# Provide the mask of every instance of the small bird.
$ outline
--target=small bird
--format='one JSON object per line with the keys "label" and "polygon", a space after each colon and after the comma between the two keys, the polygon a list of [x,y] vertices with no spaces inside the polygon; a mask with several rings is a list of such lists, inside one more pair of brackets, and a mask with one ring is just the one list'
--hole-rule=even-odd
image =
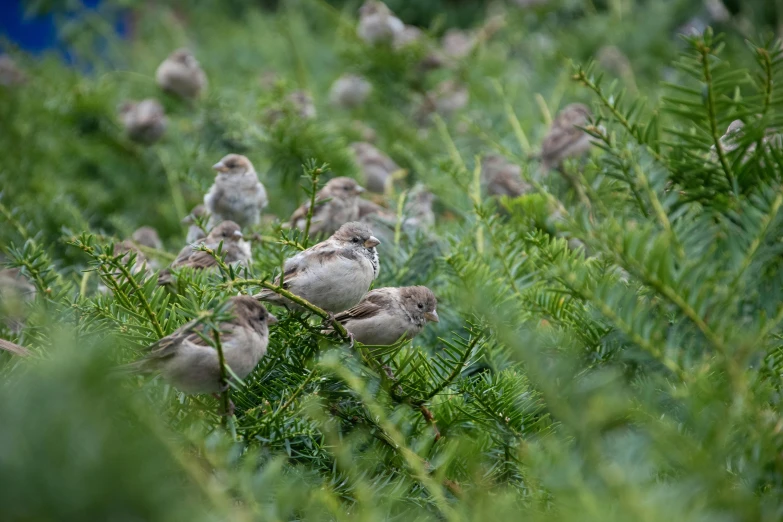
{"label": "small bird", "polygon": [[358,107],[366,102],[372,90],[372,84],[363,77],[355,74],[344,74],[337,79],[332,85],[330,92],[330,102],[336,106],[345,109],[350,109]]}
{"label": "small bird", "polygon": [[543,140],[541,154],[542,165],[545,172],[561,166],[563,161],[568,158],[574,158],[582,156],[589,152],[591,145],[591,136],[578,127],[585,127],[589,124],[592,114],[589,108],[583,104],[574,103],[566,106],[557,114],[548,133]]}
{"label": "small bird", "polygon": [[457,59],[462,59],[469,55],[476,45],[477,41],[475,37],[466,31],[458,29],[449,29],[442,38],[441,43],[444,54],[450,58]]}
{"label": "small bird", "polygon": [[184,218],[183,218],[181,222],[188,225],[186,240],[189,245],[205,238],[206,234],[202,228],[197,223],[197,219],[204,219],[209,217],[209,214],[203,204],[199,204],[191,210],[190,214]]}
{"label": "small bird", "polygon": [[[123,255],[120,261],[123,264],[127,264],[130,260],[132,255],[135,254],[134,264],[130,272],[134,275],[143,272],[147,273],[147,266],[149,263],[145,254],[139,249],[137,244],[133,241],[127,239],[114,244],[113,249],[113,255],[118,256]],[[115,274],[115,276],[120,276],[120,274]]]}
{"label": "small bird", "polygon": [[120,117],[128,137],[133,141],[146,145],[150,145],[161,139],[165,132],[168,124],[162,105],[155,99],[149,98],[139,102],[127,101],[120,105],[119,110]]}
{"label": "small bird", "polygon": [[427,92],[419,106],[416,113],[416,119],[421,123],[427,121],[432,114],[436,113],[444,118],[448,118],[468,105],[469,99],[469,91],[465,86],[454,80],[449,79],[442,82],[435,86],[433,90]]}
{"label": "small bird", "polygon": [[521,175],[521,166],[510,162],[504,157],[498,154],[487,154],[482,158],[481,165],[481,174],[482,184],[486,187],[486,191],[489,196],[501,196],[518,197],[530,191],[532,187],[523,181]]}
{"label": "small bird", "polygon": [[218,173],[214,183],[204,197],[204,205],[210,216],[210,226],[229,219],[244,228],[256,225],[260,220],[261,211],[267,206],[268,201],[265,188],[260,182],[257,174],[252,164],[247,157],[236,154],[228,154],[212,167]]}
{"label": "small bird", "polygon": [[424,33],[416,26],[405,24],[403,30],[400,32],[395,34],[393,41],[393,45],[394,49],[401,49],[407,46],[415,44],[422,40]]}
{"label": "small bird", "polygon": [[4,54],[0,56],[0,85],[7,87],[12,87],[24,84],[27,80],[26,74],[20,69],[16,63],[10,56]]}
{"label": "small bird", "polygon": [[435,215],[433,209],[433,205],[435,198],[434,194],[427,189],[425,185],[417,183],[408,193],[403,211],[404,213],[403,227],[410,232],[416,230],[428,229],[433,227],[435,223]]}
{"label": "small bird", "polygon": [[134,231],[131,238],[136,244],[152,249],[159,250],[163,250],[163,244],[157,232],[153,227],[147,226],[143,226]]}
{"label": "small bird", "polygon": [[[251,259],[250,244],[244,240],[239,225],[232,221],[224,221],[212,229],[203,242],[206,247],[215,250],[223,243],[222,251],[225,256],[224,261],[229,264],[244,265]],[[199,245],[186,245],[169,268],[159,272],[158,285],[170,284],[174,279],[169,269],[190,268],[196,270],[213,268],[217,267],[217,260],[207,252],[195,249]]]}
{"label": "small bird", "polygon": [[385,43],[392,43],[401,36],[405,29],[405,25],[400,19],[395,16],[385,3],[377,0],[368,0],[359,8],[359,21],[357,31],[358,36],[365,42],[373,45]]}
{"label": "small bird", "polygon": [[28,315],[29,311],[27,305],[35,299],[36,293],[36,287],[24,276],[19,268],[2,268],[0,271],[0,316],[12,332],[17,333],[21,330]]}
{"label": "small bird", "polygon": [[[285,261],[282,288],[331,313],[341,312],[358,303],[368,290],[372,282],[378,275],[380,268],[378,254],[376,248],[380,243],[373,235],[368,226],[358,222],[349,222],[340,227],[338,231],[325,240]],[[293,303],[266,288],[254,297],[260,300],[291,307]],[[280,277],[277,277],[274,284],[280,285]]]}
{"label": "small bird", "polygon": [[161,63],[156,72],[156,81],[162,89],[183,98],[190,99],[197,98],[207,87],[207,78],[198,61],[188,49],[182,48],[174,51]]}
{"label": "small bird", "polygon": [[264,121],[270,125],[273,125],[283,119],[288,114],[296,116],[300,120],[311,120],[316,118],[317,112],[314,101],[311,95],[305,91],[301,90],[297,90],[290,93],[285,99],[282,104],[267,110],[264,114]]}
{"label": "small bird", "polygon": [[[316,195],[316,204],[311,222],[310,234],[315,235],[322,233],[331,234],[335,232],[344,224],[358,219],[358,196],[366,190],[354,180],[347,177],[336,177],[327,182],[323,188]],[[311,202],[307,201],[294,212],[290,219],[290,226],[303,230],[306,224],[306,216]]]}
{"label": "small bird", "polygon": [[403,338],[411,340],[422,331],[427,321],[439,322],[437,311],[437,299],[431,290],[423,286],[412,286],[397,288],[389,287],[375,289],[367,293],[358,304],[347,310],[336,315],[334,319],[340,322],[355,340],[367,345],[391,345]]}
{"label": "small bird", "polygon": [[293,106],[296,110],[297,114],[303,119],[316,119],[317,113],[314,101],[312,97],[308,92],[302,90],[298,90],[289,94],[287,99]]}
{"label": "small bird", "polygon": [[[213,336],[198,320],[194,320],[148,347],[146,356],[139,361],[126,365],[125,369],[147,373],[159,373],[170,384],[186,394],[217,393],[226,388],[221,385],[221,371],[218,352],[204,337],[209,339]],[[219,324],[220,340],[225,362],[233,374],[242,379],[249,375],[266,353],[269,340],[268,326],[277,322],[275,316],[269,313],[261,303],[249,296],[242,295],[229,298],[229,311],[234,315],[231,320]]]}
{"label": "small bird", "polygon": [[390,157],[371,144],[366,142],[353,142],[350,146],[354,153],[358,165],[363,173],[366,187],[369,191],[381,194],[386,193],[393,180],[392,175],[401,169]]}

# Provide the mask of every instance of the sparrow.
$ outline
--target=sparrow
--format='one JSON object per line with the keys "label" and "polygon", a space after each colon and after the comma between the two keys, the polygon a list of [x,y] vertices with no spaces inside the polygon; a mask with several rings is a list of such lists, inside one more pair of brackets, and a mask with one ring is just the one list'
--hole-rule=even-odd
{"label": "sparrow", "polygon": [[486,191],[489,196],[502,196],[517,197],[530,191],[532,187],[522,180],[520,166],[510,162],[505,158],[498,154],[488,154],[482,158],[481,165],[481,176],[482,184],[486,187]]}
{"label": "sparrow", "polygon": [[161,139],[165,132],[168,124],[162,105],[157,100],[149,98],[139,102],[127,101],[120,105],[119,110],[120,117],[126,133],[131,140],[142,144],[149,145],[154,143]]}
{"label": "sparrow", "polygon": [[372,90],[372,85],[364,77],[354,74],[344,74],[337,79],[332,85],[330,92],[330,102],[336,106],[345,109],[350,109],[355,108],[365,103]]}
{"label": "sparrow", "polygon": [[401,229],[412,236],[419,230],[427,230],[433,227],[435,222],[435,217],[432,207],[434,200],[434,195],[418,182],[408,193],[406,197],[402,215],[398,216],[395,212],[370,201],[360,199],[359,208],[359,220],[371,228],[376,236],[383,242],[390,242],[394,240],[397,224],[401,221]]}
{"label": "sparrow", "polygon": [[469,99],[469,93],[467,88],[463,85],[454,80],[445,80],[439,84],[432,90],[427,92],[417,111],[416,117],[419,122],[425,122],[434,112],[445,118],[449,118],[453,114],[467,106]]}
{"label": "sparrow", "polygon": [[[130,370],[146,373],[160,373],[167,382],[186,394],[217,393],[225,389],[221,384],[221,371],[218,352],[204,337],[211,340],[214,335],[196,319],[148,347],[144,358],[125,367]],[[241,295],[228,299],[229,312],[234,316],[231,320],[219,323],[220,340],[225,362],[233,374],[242,379],[249,375],[266,353],[269,340],[268,326],[277,322],[275,316],[269,313],[261,303],[249,296]]]}
{"label": "sparrow", "polygon": [[405,24],[402,31],[394,35],[393,44],[394,49],[399,49],[416,43],[422,40],[423,36],[423,32],[416,26]]}
{"label": "sparrow", "polygon": [[588,125],[592,114],[588,107],[579,103],[574,103],[566,106],[557,114],[548,133],[543,140],[541,154],[541,161],[545,172],[555,168],[559,168],[565,159],[583,156],[589,151],[591,144],[591,137],[579,127],[584,127]]}
{"label": "sparrow", "polygon": [[317,115],[317,111],[312,97],[306,91],[298,90],[291,93],[286,97],[282,107],[271,108],[265,112],[264,119],[269,125],[273,125],[284,118],[286,114],[290,112],[302,120],[308,120],[315,119]]}
{"label": "sparrow", "polygon": [[408,340],[412,339],[422,331],[428,321],[439,322],[437,311],[437,299],[431,290],[423,286],[399,287],[390,287],[374,289],[366,294],[358,304],[347,310],[336,315],[334,319],[340,322],[355,340],[367,345],[391,345],[403,338]]}
{"label": "sparrow", "polygon": [[386,193],[393,181],[392,174],[400,170],[400,167],[388,156],[373,145],[366,142],[353,142],[350,146],[354,153],[356,161],[364,176],[365,185],[369,191],[381,194]]}
{"label": "sparrow", "polygon": [[[724,153],[730,153],[740,148],[743,144],[743,139],[745,136],[745,125],[743,121],[739,120],[734,120],[730,124],[724,134],[719,140],[721,148]],[[763,146],[766,150],[775,149],[780,149],[782,145],[781,140],[781,135],[773,128],[767,128],[761,142]],[[745,154],[741,160],[743,165],[750,159],[757,149],[757,143],[753,142],[748,145]],[[710,147],[710,160],[714,163],[718,163],[719,159],[717,154],[715,144]],[[760,165],[764,166],[765,162],[761,160]]]}
{"label": "sparrow", "polygon": [[[232,221],[224,221],[212,229],[202,243],[207,247],[216,251],[221,242],[223,243],[222,251],[225,256],[224,261],[229,264],[244,265],[251,259],[250,244],[244,240],[239,225]],[[159,286],[171,283],[173,279],[170,269],[190,268],[196,270],[215,268],[217,264],[217,260],[207,252],[195,249],[199,245],[187,245],[180,252],[169,268],[160,272],[158,280]]]}
{"label": "sparrow", "polygon": [[[322,233],[331,234],[335,232],[344,224],[358,219],[358,196],[366,190],[349,177],[336,177],[327,182],[323,188],[316,195],[316,205],[311,221],[310,234],[315,235]],[[290,226],[303,230],[306,224],[306,216],[311,202],[307,201],[294,212],[290,219]]]}
{"label": "sparrow", "polygon": [[243,228],[255,225],[259,222],[261,212],[267,205],[268,201],[265,188],[260,182],[257,174],[251,162],[244,156],[236,154],[228,154],[212,167],[218,173],[212,186],[204,197],[204,205],[210,216],[210,226],[228,220],[234,221]]}
{"label": "sparrow", "polygon": [[163,244],[157,232],[153,227],[147,226],[143,226],[134,231],[131,238],[136,244],[156,250],[163,250]]}
{"label": "sparrow", "polygon": [[[135,242],[127,239],[114,244],[113,249],[113,254],[115,257],[124,254],[120,260],[121,264],[127,264],[130,260],[132,255],[135,254],[135,260],[131,272],[133,275],[143,272],[147,272],[148,259]],[[114,275],[118,276],[121,274],[116,274]]]}
{"label": "sparrow", "polygon": [[[376,248],[380,243],[373,235],[368,226],[358,222],[350,222],[343,225],[328,239],[310,248],[299,253],[285,262],[282,283],[282,288],[331,313],[337,313],[356,305],[367,292],[372,282],[378,275],[380,267],[378,254]],[[268,288],[253,297],[257,299],[290,307],[294,305]],[[281,284],[279,275],[273,282],[277,285]]]}
{"label": "sparrow", "polygon": [[5,55],[0,55],[0,85],[7,87],[12,87],[24,84],[27,80],[25,73],[19,68],[14,60],[10,56],[3,54]]}
{"label": "sparrow", "polygon": [[207,78],[198,61],[188,49],[182,48],[173,52],[161,63],[156,72],[156,80],[161,89],[187,99],[197,98],[207,87]]}
{"label": "sparrow", "polygon": [[399,38],[405,29],[405,25],[400,19],[395,16],[385,3],[377,0],[368,0],[359,8],[359,20],[357,31],[358,37],[365,42],[373,45],[385,43],[392,43]]}
{"label": "sparrow", "polygon": [[0,315],[8,327],[12,332],[17,333],[22,329],[25,320],[28,314],[27,305],[35,299],[36,293],[36,287],[24,276],[19,268],[4,268],[0,270]]}
{"label": "sparrow", "polygon": [[449,29],[442,38],[441,45],[443,52],[447,57],[455,59],[462,59],[469,55],[476,45],[477,42],[475,37],[466,31],[458,29]]}
{"label": "sparrow", "polygon": [[435,199],[434,194],[427,189],[423,184],[417,183],[408,193],[404,207],[404,214],[403,227],[410,232],[416,230],[433,228],[435,222],[435,215],[432,207]]}
{"label": "sparrow", "polygon": [[181,223],[189,225],[188,226],[186,241],[189,245],[205,238],[206,234],[197,223],[197,218],[204,218],[210,216],[203,204],[200,204],[194,207],[189,215],[182,219]]}

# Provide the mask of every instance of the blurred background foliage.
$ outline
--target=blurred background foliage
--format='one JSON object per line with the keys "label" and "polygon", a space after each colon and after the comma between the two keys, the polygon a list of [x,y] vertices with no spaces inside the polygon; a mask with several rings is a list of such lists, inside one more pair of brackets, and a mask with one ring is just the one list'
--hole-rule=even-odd
{"label": "blurred background foliage", "polygon": [[[0,352],[0,519],[201,520],[507,520],[779,520],[783,514],[783,418],[780,404],[783,234],[783,154],[761,140],[783,124],[783,58],[774,37],[783,13],[779,1],[740,2],[654,1],[389,1],[403,21],[423,29],[425,40],[401,50],[366,46],[355,33],[358,2],[290,1],[156,2],[125,0],[85,8],[78,2],[29,1],[28,11],[54,15],[71,64],[54,52],[32,57],[5,40],[4,49],[26,73],[25,85],[0,88],[0,251],[35,289],[35,300],[23,304],[25,325],[3,320],[0,336],[32,349],[29,359]],[[432,233],[404,234],[382,245],[379,286],[425,284],[438,295],[441,321],[410,343],[374,353],[342,344],[307,314],[282,312],[272,332],[269,353],[234,396],[237,414],[226,430],[213,397],[185,397],[156,379],[118,378],[111,370],[157,339],[155,320],[167,335],[194,314],[273,274],[282,257],[296,252],[279,226],[304,199],[303,163],[329,163],[329,175],[361,176],[348,145],[360,137],[357,119],[376,131],[376,144],[408,172],[403,186],[423,181],[436,196],[437,225]],[[164,267],[186,242],[182,220],[215,179],[210,166],[229,151],[250,157],[270,195],[269,219],[259,226],[250,270],[233,281],[229,274],[182,274],[174,296],[142,272],[129,279],[120,278],[110,244],[146,224],[157,228],[166,247],[149,255]],[[557,172],[542,176],[534,159],[556,111],[575,100],[590,104],[597,118],[591,131],[599,145],[590,160],[565,166],[583,188],[583,198]],[[205,98],[187,103],[159,92],[153,72],[173,48],[191,47],[210,79]],[[159,98],[170,121],[166,137],[151,148],[129,142],[116,115],[120,102],[148,97]],[[480,157],[493,152],[509,157],[536,190],[513,200],[486,198],[478,186]],[[418,65],[446,32],[458,26],[481,34],[471,53],[447,67],[425,71]],[[456,113],[422,122],[416,111],[427,93],[444,80],[458,81],[469,89],[469,105]],[[344,72],[363,73],[375,87],[367,105],[346,112],[329,104],[329,86]],[[265,116],[297,88],[312,94],[319,115],[311,121],[289,111],[274,125]],[[739,117],[747,124],[739,147],[720,161],[714,149],[729,123]],[[122,38],[114,32],[119,19],[129,28]],[[100,292],[99,283],[113,283],[114,293]],[[396,209],[398,191],[383,204]],[[12,318],[6,293],[2,312]]]}

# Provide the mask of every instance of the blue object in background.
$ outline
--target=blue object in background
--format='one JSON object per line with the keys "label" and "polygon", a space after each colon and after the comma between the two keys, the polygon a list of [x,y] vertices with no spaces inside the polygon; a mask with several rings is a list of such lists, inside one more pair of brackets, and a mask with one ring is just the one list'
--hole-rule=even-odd
{"label": "blue object in background", "polygon": [[[25,16],[24,0],[0,0],[0,37],[7,38],[22,50],[32,54],[39,54],[45,51],[55,50],[60,52],[64,58],[69,59],[69,53],[66,45],[59,39],[54,15],[50,13],[43,14],[39,16]],[[82,0],[82,4],[85,9],[96,9],[102,0]],[[124,21],[121,17],[115,24],[115,28],[120,35],[126,34],[126,27]]]}

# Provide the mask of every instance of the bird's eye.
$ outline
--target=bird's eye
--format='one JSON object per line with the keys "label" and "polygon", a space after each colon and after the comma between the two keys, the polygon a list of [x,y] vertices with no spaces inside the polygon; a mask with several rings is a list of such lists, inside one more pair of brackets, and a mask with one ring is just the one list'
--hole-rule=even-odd
{"label": "bird's eye", "polygon": [[425,306],[421,303],[418,303],[417,305],[419,309],[423,309],[424,307]]}
{"label": "bird's eye", "polygon": [[357,243],[361,240],[357,237],[354,237],[352,240],[353,243]]}

